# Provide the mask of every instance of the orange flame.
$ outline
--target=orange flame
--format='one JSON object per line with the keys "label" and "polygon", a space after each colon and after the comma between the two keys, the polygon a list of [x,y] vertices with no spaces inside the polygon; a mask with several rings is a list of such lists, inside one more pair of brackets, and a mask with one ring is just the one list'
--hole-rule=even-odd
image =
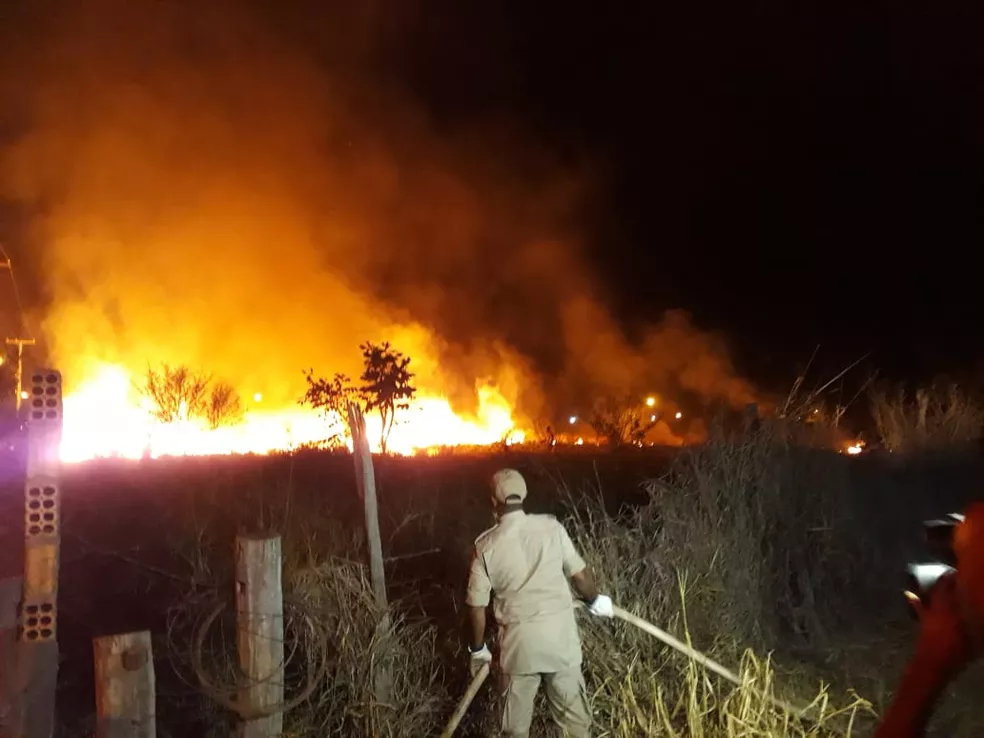
{"label": "orange flame", "polygon": [[[163,424],[152,416],[151,407],[137,398],[131,376],[123,366],[107,364],[98,369],[92,377],[64,398],[64,423],[61,457],[67,463],[107,457],[136,458],[187,455],[263,454],[323,441],[342,428],[339,418],[300,407],[280,411],[260,409],[261,393],[256,393],[241,422],[213,430],[195,419]],[[478,387],[478,408],[474,420],[456,415],[446,398],[425,395],[415,399],[407,410],[399,411],[387,445],[389,452],[406,455],[432,447],[522,442],[526,435],[515,426],[512,408],[494,387]],[[379,451],[380,419],[371,412],[365,420],[372,450]]]}

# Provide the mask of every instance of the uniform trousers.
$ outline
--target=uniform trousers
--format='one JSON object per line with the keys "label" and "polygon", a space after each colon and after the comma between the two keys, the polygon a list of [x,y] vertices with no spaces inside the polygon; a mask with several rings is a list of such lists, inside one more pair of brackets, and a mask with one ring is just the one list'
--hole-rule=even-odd
{"label": "uniform trousers", "polygon": [[501,728],[504,738],[528,738],[533,715],[534,701],[541,682],[544,687],[549,709],[554,722],[562,728],[568,738],[589,738],[591,722],[590,711],[585,684],[580,665],[558,672],[537,674],[501,674],[503,705]]}

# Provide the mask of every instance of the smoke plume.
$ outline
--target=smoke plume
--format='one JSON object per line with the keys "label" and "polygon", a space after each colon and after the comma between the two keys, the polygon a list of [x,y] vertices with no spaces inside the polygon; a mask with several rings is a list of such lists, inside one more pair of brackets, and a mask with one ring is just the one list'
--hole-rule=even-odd
{"label": "smoke plume", "polygon": [[737,377],[719,340],[695,329],[683,313],[671,313],[638,345],[631,344],[606,309],[580,252],[584,206],[598,194],[589,167],[560,166],[548,150],[501,121],[439,130],[381,68],[380,53],[391,33],[371,2],[315,20],[296,10],[266,11],[251,4],[90,0],[51,10],[39,3],[14,3],[0,72],[0,103],[8,110],[0,128],[0,196],[31,218],[29,266],[42,288],[41,327],[53,362],[77,382],[95,361],[119,362],[138,372],[159,360],[203,367],[248,392],[263,391],[271,402],[293,404],[302,390],[302,369],[358,374],[360,342],[386,340],[413,357],[421,389],[448,394],[462,411],[474,403],[476,381],[493,381],[532,418],[589,394],[683,390],[737,404],[753,400],[751,388]]}

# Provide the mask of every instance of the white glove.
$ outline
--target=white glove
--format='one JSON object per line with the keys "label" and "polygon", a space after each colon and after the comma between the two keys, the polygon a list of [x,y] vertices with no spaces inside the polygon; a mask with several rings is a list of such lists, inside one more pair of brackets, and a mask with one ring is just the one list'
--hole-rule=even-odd
{"label": "white glove", "polygon": [[589,606],[589,611],[594,615],[598,617],[611,618],[614,616],[614,608],[613,603],[610,597],[600,593]]}
{"label": "white glove", "polygon": [[476,652],[469,651],[469,665],[470,675],[473,679],[485,664],[491,664],[492,658],[492,654],[487,645],[483,644],[482,648]]}

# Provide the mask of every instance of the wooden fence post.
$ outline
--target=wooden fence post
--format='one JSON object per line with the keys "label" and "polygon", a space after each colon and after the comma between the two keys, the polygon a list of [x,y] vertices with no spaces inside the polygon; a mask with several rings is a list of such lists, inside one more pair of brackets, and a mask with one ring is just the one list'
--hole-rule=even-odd
{"label": "wooden fence post", "polygon": [[62,426],[62,380],[59,371],[39,370],[32,374],[27,409],[28,442],[25,493],[25,556],[18,656],[19,683],[23,685],[21,735],[27,738],[51,738],[55,721],[55,694],[59,656],[57,640],[57,599],[60,547],[60,449]]}
{"label": "wooden fence post", "polygon": [[373,463],[366,433],[364,416],[360,408],[354,404],[349,404],[349,423],[353,441],[353,451],[358,491],[364,502],[366,527],[368,543],[371,582],[376,603],[384,612],[388,607],[378,514],[377,498]]}
{"label": "wooden fence post", "polygon": [[284,634],[281,541],[279,537],[266,538],[241,536],[236,541],[237,650],[243,683],[239,690],[237,704],[241,712],[237,733],[238,738],[280,738],[283,730],[284,676]]}
{"label": "wooden fence post", "polygon": [[[377,626],[377,633],[386,633],[390,627],[390,621],[384,571],[373,461],[367,438],[364,418],[361,408],[353,402],[348,405],[348,421],[353,440],[353,453],[358,491],[364,502],[365,518],[369,555],[370,576],[375,602],[382,616]],[[384,658],[377,658],[377,667],[374,676],[374,694],[377,704],[389,704],[392,690],[392,676],[389,665]]]}
{"label": "wooden fence post", "polygon": [[155,676],[150,632],[143,631],[97,638],[93,640],[97,719],[96,728],[96,738],[156,738],[155,703]]}

